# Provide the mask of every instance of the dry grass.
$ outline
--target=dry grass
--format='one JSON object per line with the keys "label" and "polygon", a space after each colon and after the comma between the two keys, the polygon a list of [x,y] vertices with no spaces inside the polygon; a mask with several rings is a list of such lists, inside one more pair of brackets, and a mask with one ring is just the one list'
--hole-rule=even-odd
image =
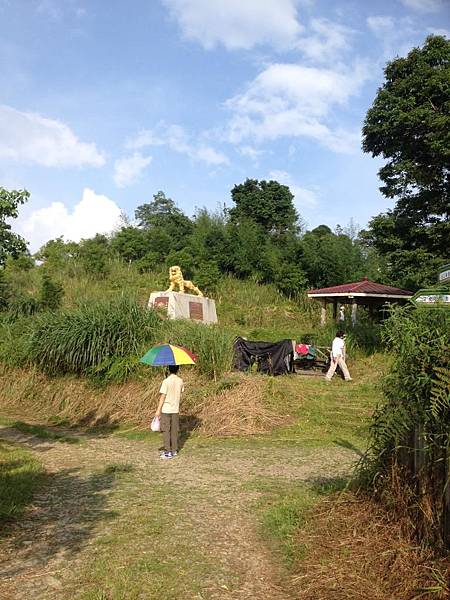
{"label": "dry grass", "polygon": [[302,559],[297,562],[291,584],[296,599],[301,600],[432,600],[443,600],[449,597],[450,560],[435,560],[431,551],[414,545],[405,535],[402,522],[390,519],[386,512],[371,500],[348,493],[319,502],[306,525],[297,535],[298,543],[302,550]]}
{"label": "dry grass", "polygon": [[[74,425],[92,426],[111,425],[127,422],[143,428],[148,426],[156,409],[162,373],[158,373],[154,377],[119,385],[110,385],[105,389],[97,389],[77,377],[50,378],[37,371],[4,369],[0,374],[0,403],[4,411],[14,416],[26,416],[42,423],[49,423],[56,418]],[[193,370],[182,372],[187,392],[182,404],[182,413],[192,417],[198,431],[205,436],[233,436],[265,433],[286,422],[286,417],[281,416],[265,406],[264,397],[269,379],[265,377],[238,377],[233,388],[217,392],[217,387],[202,378]]]}
{"label": "dry grass", "polygon": [[264,398],[269,379],[261,377],[242,376],[238,384],[231,389],[222,391],[207,398],[199,407],[198,416],[201,422],[199,431],[206,436],[226,436],[251,435],[267,433],[287,422],[287,417],[277,414],[265,405]]}
{"label": "dry grass", "polygon": [[104,389],[98,389],[73,376],[61,378],[50,378],[36,371],[13,369],[0,373],[0,400],[3,410],[10,413],[23,415],[49,423],[56,417],[69,423],[94,426],[115,424],[125,421],[144,426],[150,422],[156,407],[160,380],[156,378],[119,385],[111,385]]}

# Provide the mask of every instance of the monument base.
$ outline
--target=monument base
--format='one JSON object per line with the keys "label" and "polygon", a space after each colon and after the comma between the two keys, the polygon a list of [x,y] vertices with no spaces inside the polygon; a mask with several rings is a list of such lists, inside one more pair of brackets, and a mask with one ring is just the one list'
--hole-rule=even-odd
{"label": "monument base", "polygon": [[183,293],[175,292],[161,292],[152,292],[148,302],[148,308],[161,308],[167,310],[167,316],[172,319],[189,319],[207,324],[216,323],[218,322],[214,300],[205,297]]}

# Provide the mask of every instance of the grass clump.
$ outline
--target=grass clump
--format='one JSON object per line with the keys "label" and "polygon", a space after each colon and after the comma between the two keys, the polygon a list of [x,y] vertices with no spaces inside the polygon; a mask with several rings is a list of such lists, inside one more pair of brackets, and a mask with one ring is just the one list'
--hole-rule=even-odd
{"label": "grass clump", "polygon": [[29,452],[19,448],[8,442],[0,440],[0,523],[5,523],[20,517],[32,500],[34,492],[43,481],[44,477],[44,470],[37,460],[35,460]]}
{"label": "grass clump", "polygon": [[102,370],[109,371],[117,359],[122,359],[129,355],[137,355],[141,351],[145,343],[150,343],[153,339],[160,320],[157,314],[142,307],[133,300],[124,298],[113,301],[101,301],[90,304],[83,304],[73,310],[65,310],[58,313],[43,313],[36,318],[30,341],[30,360],[49,375],[59,375],[68,373],[89,374],[90,370],[95,369],[97,373]]}
{"label": "grass clump", "polygon": [[196,369],[200,374],[216,381],[222,374],[231,371],[233,355],[233,344],[234,336],[231,331],[219,325],[205,325],[189,321],[178,320],[174,321],[166,321],[162,330],[165,341],[183,346],[193,351],[197,356],[197,364]]}
{"label": "grass clump", "polygon": [[133,471],[134,469],[133,465],[130,463],[111,463],[104,468],[104,473],[107,474],[114,474],[129,473]]}

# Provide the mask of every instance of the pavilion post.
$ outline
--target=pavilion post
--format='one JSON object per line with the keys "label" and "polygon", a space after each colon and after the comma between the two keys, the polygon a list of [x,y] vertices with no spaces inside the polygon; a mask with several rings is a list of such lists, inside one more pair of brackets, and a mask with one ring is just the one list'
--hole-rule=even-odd
{"label": "pavilion post", "polygon": [[352,324],[355,325],[357,320],[357,303],[353,301],[352,306],[352,311],[351,316]]}
{"label": "pavilion post", "polygon": [[335,299],[333,302],[333,319],[336,323],[337,319],[337,302]]}
{"label": "pavilion post", "polygon": [[325,299],[321,299],[321,325],[325,325],[326,323],[326,301]]}

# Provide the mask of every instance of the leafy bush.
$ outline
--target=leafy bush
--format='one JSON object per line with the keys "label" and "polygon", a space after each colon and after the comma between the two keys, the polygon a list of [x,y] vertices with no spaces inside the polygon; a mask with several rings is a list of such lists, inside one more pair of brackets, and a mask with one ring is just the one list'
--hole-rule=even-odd
{"label": "leafy bush", "polygon": [[211,295],[216,292],[219,281],[220,283],[221,275],[216,261],[209,261],[207,262],[201,262],[195,273],[195,285],[206,295]]}
{"label": "leafy bush", "polygon": [[157,314],[142,307],[134,301],[124,298],[118,301],[105,301],[81,305],[73,310],[67,310],[55,313],[42,313],[36,317],[36,323],[30,341],[30,360],[44,371],[52,375],[68,373],[86,374],[91,369],[103,364],[110,359],[138,353],[142,350],[144,343],[152,343],[160,321]]}
{"label": "leafy bush", "polygon": [[61,305],[62,299],[64,295],[64,290],[62,285],[56,282],[54,282],[48,274],[44,274],[42,278],[42,282],[39,301],[40,307],[44,309],[57,310]]}
{"label": "leafy bush", "polygon": [[445,456],[447,456],[450,425],[450,312],[444,308],[420,308],[406,307],[395,310],[384,326],[383,339],[392,354],[392,364],[389,372],[382,381],[384,400],[377,408],[373,417],[369,449],[361,464],[360,473],[362,481],[369,485],[375,494],[389,504],[397,513],[406,514],[414,525],[414,532],[418,538],[438,546],[442,543],[443,510],[442,505],[445,480]]}

